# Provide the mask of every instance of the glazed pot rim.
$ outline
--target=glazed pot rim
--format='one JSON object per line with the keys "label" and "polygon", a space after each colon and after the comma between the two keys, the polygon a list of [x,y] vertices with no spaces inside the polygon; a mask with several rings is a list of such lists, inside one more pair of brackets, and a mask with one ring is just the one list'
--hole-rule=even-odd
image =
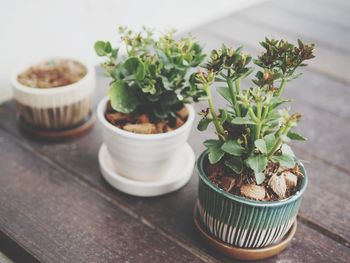
{"label": "glazed pot rim", "polygon": [[97,117],[101,124],[109,130],[120,135],[124,137],[141,140],[159,140],[174,137],[188,129],[190,129],[195,118],[195,112],[193,106],[190,104],[185,104],[186,108],[187,108],[189,113],[186,121],[183,125],[176,129],[172,131],[164,133],[152,134],[140,134],[129,132],[115,126],[108,122],[105,117],[105,113],[106,105],[110,97],[106,96],[99,102],[97,109]]}
{"label": "glazed pot rim", "polygon": [[[53,95],[66,92],[78,87],[85,82],[89,81],[90,76],[94,74],[94,69],[93,65],[84,59],[78,57],[70,56],[50,56],[46,57],[37,59],[17,65],[11,72],[10,81],[13,87],[23,92],[34,94],[51,94]],[[80,79],[76,82],[67,85],[55,87],[43,88],[35,88],[26,86],[20,83],[17,79],[20,74],[27,69],[37,63],[43,62],[48,60],[52,60],[55,59],[63,59],[72,60],[77,62],[81,64],[86,68],[86,72],[85,76]]]}
{"label": "glazed pot rim", "polygon": [[197,167],[199,175],[203,182],[216,192],[224,196],[229,199],[252,206],[261,207],[273,206],[275,207],[287,204],[295,201],[301,197],[305,191],[307,187],[308,181],[308,177],[304,166],[301,161],[297,161],[298,165],[299,165],[304,176],[301,186],[301,189],[292,196],[286,199],[275,201],[261,201],[253,200],[243,197],[226,192],[215,185],[208,179],[205,173],[204,169],[204,165],[205,157],[209,154],[206,149],[200,156],[197,161]]}

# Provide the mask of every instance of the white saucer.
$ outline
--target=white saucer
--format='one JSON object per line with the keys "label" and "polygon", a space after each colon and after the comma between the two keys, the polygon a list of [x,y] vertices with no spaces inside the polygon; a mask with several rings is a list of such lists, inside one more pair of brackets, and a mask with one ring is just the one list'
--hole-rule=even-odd
{"label": "white saucer", "polygon": [[100,170],[105,180],[118,190],[131,195],[145,197],[157,196],[169,193],[177,190],[184,186],[190,179],[193,172],[195,161],[195,156],[193,150],[187,142],[173,159],[174,165],[171,167],[177,167],[177,170],[169,170],[167,174],[162,175],[160,180],[156,181],[137,181],[122,176],[118,174],[113,164],[107,148],[104,143],[100,148],[98,157],[100,166]]}

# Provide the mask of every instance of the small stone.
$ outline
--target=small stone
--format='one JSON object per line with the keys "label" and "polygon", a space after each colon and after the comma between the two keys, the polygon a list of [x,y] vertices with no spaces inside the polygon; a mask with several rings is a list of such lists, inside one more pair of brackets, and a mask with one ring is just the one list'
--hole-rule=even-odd
{"label": "small stone", "polygon": [[232,177],[227,176],[223,176],[221,179],[220,186],[227,192],[228,192],[232,189],[235,184],[235,179]]}
{"label": "small stone", "polygon": [[162,133],[167,131],[166,127],[166,123],[163,121],[161,121],[157,123],[156,122],[156,126],[158,133]]}
{"label": "small stone", "polygon": [[244,184],[246,185],[242,185],[240,189],[242,195],[248,198],[255,200],[264,200],[266,192],[265,193],[265,189],[263,186],[252,184]]}
{"label": "small stone", "polygon": [[110,113],[106,114],[106,119],[113,124],[116,124],[117,122],[125,120],[129,118],[129,116],[125,114],[117,112],[113,113]]}
{"label": "small stone", "polygon": [[286,184],[288,189],[293,188],[297,186],[298,179],[296,175],[290,172],[284,172],[282,175],[284,176]]}
{"label": "small stone", "polygon": [[188,112],[187,108],[185,107],[184,106],[181,110],[176,113],[184,122],[187,118],[189,113]]}
{"label": "small stone", "polygon": [[156,127],[154,124],[149,123],[145,123],[143,124],[128,124],[123,127],[124,130],[135,133],[142,134],[153,134],[157,132]]}
{"label": "small stone", "polygon": [[282,176],[277,176],[275,173],[270,179],[268,183],[269,186],[277,196],[281,199],[285,198],[287,187],[285,179],[285,177],[281,175]]}
{"label": "small stone", "polygon": [[146,114],[141,114],[143,115],[138,116],[138,123],[142,124],[149,123],[150,123],[150,119],[149,118]]}
{"label": "small stone", "polygon": [[174,130],[174,129],[167,125],[165,127],[165,131],[168,132],[170,132]]}

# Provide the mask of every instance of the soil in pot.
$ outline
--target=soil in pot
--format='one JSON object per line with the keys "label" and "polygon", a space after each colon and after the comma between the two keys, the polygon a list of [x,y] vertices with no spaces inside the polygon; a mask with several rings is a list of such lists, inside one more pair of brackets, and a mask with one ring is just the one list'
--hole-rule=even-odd
{"label": "soil in pot", "polygon": [[263,183],[259,185],[256,184],[252,176],[245,176],[233,173],[231,169],[227,168],[223,160],[215,164],[210,164],[207,158],[204,166],[205,172],[209,180],[215,185],[225,191],[235,195],[242,196],[249,199],[263,201],[273,201],[286,199],[293,195],[300,190],[301,183],[303,179],[303,175],[300,170],[299,166],[297,164],[292,168],[281,167],[278,163],[269,162],[265,170],[265,179]]}
{"label": "soil in pot", "polygon": [[18,82],[25,86],[35,88],[53,88],[60,87],[72,84],[80,80],[87,74],[87,70],[85,66],[78,62],[74,60],[66,59],[51,59],[43,62],[32,66],[20,74],[19,74],[17,78]]}
{"label": "soil in pot", "polygon": [[141,134],[157,134],[169,132],[178,128],[182,126],[187,120],[189,112],[185,106],[180,110],[176,113],[176,117],[163,119],[154,119],[147,114],[143,113],[124,114],[114,110],[111,105],[110,101],[108,101],[105,117],[111,124],[126,131]]}

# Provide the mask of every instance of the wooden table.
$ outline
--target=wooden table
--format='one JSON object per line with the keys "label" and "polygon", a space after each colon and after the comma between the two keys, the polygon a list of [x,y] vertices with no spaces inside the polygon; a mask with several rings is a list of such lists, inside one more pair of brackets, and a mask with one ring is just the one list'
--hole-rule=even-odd
{"label": "wooden table", "polygon": [[[102,142],[100,130],[97,126],[87,136],[65,143],[42,143],[31,140],[19,133],[16,123],[15,105],[11,101],[0,106],[0,250],[17,262],[217,262],[233,262],[209,248],[199,240],[192,223],[192,212],[197,193],[197,172],[183,189],[174,193],[155,198],[136,198],[119,192],[108,185],[101,177],[97,160],[97,152]],[[304,118],[300,125],[300,132],[310,139],[307,143],[298,143],[293,146],[299,157],[305,161],[310,178],[310,184],[303,200],[298,219],[298,230],[289,248],[279,255],[264,262],[350,262],[350,193],[349,189],[350,183],[350,76],[349,72],[350,50],[350,21],[349,17],[350,3],[344,0],[336,2],[321,0],[316,3],[310,0],[298,1],[275,1],[261,4],[229,17],[211,23],[191,32],[206,44],[207,50],[219,46],[221,42],[236,46],[243,45],[255,55],[258,51],[257,42],[265,36],[283,37],[293,40],[299,37],[317,44],[317,57],[305,71],[303,77],[287,86],[286,95],[294,100],[293,110],[303,112]],[[200,133],[194,129],[189,141],[197,156],[203,149],[202,143],[211,133]],[[97,101],[105,94],[108,82],[99,71]],[[204,104],[197,104],[196,110],[203,108]]]}

